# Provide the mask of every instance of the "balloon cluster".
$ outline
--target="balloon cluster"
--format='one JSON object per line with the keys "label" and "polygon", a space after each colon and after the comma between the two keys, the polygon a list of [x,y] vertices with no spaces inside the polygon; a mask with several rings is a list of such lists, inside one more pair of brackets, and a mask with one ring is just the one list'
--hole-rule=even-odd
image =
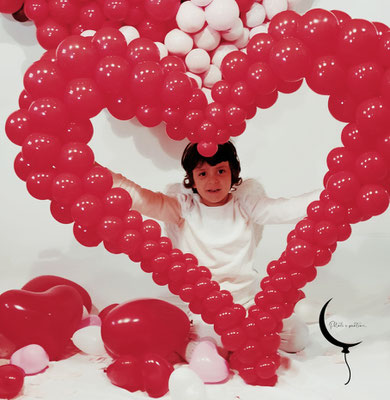
{"label": "balloon cluster", "polygon": [[[291,315],[295,305],[304,295],[301,288],[316,277],[316,267],[328,264],[338,241],[346,240],[351,234],[351,224],[368,219],[385,211],[389,203],[390,125],[389,100],[390,33],[385,25],[351,18],[343,12],[314,9],[301,16],[291,10],[275,15],[269,26],[269,32],[256,34],[248,43],[246,51],[234,51],[225,56],[221,65],[223,79],[214,85],[211,92],[214,101],[209,105],[203,93],[186,74],[183,60],[174,56],[160,57],[158,48],[151,39],[139,38],[127,43],[122,33],[113,28],[100,28],[92,38],[72,36],[61,42],[55,53],[49,51],[27,71],[24,79],[25,89],[20,98],[20,109],[9,117],[6,126],[7,137],[23,149],[15,159],[15,172],[26,182],[28,191],[37,199],[50,199],[53,217],[63,223],[73,223],[74,236],[83,245],[96,246],[102,242],[109,252],[126,254],[152,276],[157,285],[166,285],[207,323],[213,324],[225,348],[233,352],[230,362],[248,384],[275,386],[280,359],[278,352],[283,319]],[[199,151],[205,156],[214,154],[218,144],[245,131],[245,120],[254,117],[257,108],[267,108],[276,102],[279,92],[290,93],[298,89],[304,78],[315,92],[328,95],[330,114],[347,124],[342,133],[343,146],[332,150],[328,157],[329,171],[324,179],[325,188],[319,201],[309,204],[306,218],[289,234],[287,246],[281,257],[268,265],[268,275],[261,283],[262,291],[255,296],[256,305],[247,310],[235,303],[230,293],[221,289],[208,268],[199,265],[195,257],[172,248],[171,240],[161,236],[161,229],[155,221],[143,220],[139,213],[131,209],[131,197],[121,188],[112,188],[111,173],[104,168],[94,165],[94,155],[88,144],[94,130],[89,120],[105,106],[116,118],[129,119],[135,115],[144,126],[153,126],[165,120],[168,135],[176,140],[186,138],[198,143]]]}

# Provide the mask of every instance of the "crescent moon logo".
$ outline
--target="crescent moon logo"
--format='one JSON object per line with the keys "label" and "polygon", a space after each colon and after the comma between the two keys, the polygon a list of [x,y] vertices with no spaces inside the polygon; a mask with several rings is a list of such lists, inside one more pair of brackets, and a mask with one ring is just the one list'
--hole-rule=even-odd
{"label": "crescent moon logo", "polygon": [[334,345],[342,348],[341,352],[344,353],[344,359],[349,371],[349,378],[347,382],[344,384],[346,385],[350,382],[351,378],[351,370],[349,366],[346,358],[346,354],[349,353],[349,348],[357,345],[361,343],[362,343],[362,341],[354,343],[345,343],[338,340],[331,335],[326,326],[325,317],[325,312],[328,305],[332,299],[331,297],[325,304],[321,310],[319,318],[319,326],[322,333],[326,340],[327,340],[332,344]]}

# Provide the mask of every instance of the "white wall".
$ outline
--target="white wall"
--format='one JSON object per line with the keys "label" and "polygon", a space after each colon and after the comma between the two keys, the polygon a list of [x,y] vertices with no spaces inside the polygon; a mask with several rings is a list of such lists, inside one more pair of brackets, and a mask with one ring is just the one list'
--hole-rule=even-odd
{"label": "white wall", "polygon": [[[13,170],[13,160],[19,149],[2,134],[0,138],[0,291],[20,287],[30,278],[43,274],[56,274],[72,279],[81,284],[89,291],[97,307],[101,308],[112,302],[118,302],[141,296],[156,296],[162,289],[154,285],[150,276],[145,274],[124,255],[110,255],[102,246],[90,249],[79,245],[73,237],[71,226],[58,224],[50,215],[48,201],[37,201],[27,194],[24,183],[17,178]],[[291,196],[315,189],[321,186],[326,167],[326,156],[330,149],[340,144],[341,124],[331,118],[327,110],[327,98],[316,95],[305,87],[293,95],[282,95],[276,105],[269,110],[258,112],[256,118],[249,123],[247,131],[236,142],[242,163],[244,177],[260,178],[270,196]],[[382,303],[390,292],[390,267],[388,249],[390,234],[390,211],[381,216],[359,225],[354,225],[352,237],[346,242],[340,244],[330,264],[319,269],[317,279],[305,288],[308,297],[322,304],[332,296],[336,304],[358,304],[373,308]],[[179,162],[184,143],[170,141],[160,127],[147,129],[133,122],[120,122],[103,113],[94,120],[95,132],[92,144],[97,160],[115,171],[121,172],[138,183],[153,190],[162,190],[167,183],[181,181],[183,175]],[[0,16],[0,51],[2,55],[0,79],[0,123],[3,128],[7,116],[16,109],[24,72],[30,64],[40,57],[42,50],[36,43],[34,27],[30,24],[19,24],[6,17]],[[386,0],[373,0],[369,2],[362,0],[316,0],[314,6],[329,9],[339,8],[358,18],[365,18],[390,24],[390,6]],[[268,262],[278,257],[285,246],[285,238],[292,226],[267,226],[258,253],[258,267],[264,271]]]}

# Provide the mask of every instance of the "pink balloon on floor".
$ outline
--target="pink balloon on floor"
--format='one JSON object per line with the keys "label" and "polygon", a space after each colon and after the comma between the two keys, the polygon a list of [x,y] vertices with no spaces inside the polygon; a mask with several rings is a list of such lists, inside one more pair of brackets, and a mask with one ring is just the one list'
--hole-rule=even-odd
{"label": "pink balloon on floor", "polygon": [[34,375],[44,371],[48,367],[49,363],[49,357],[47,353],[44,348],[36,344],[32,344],[21,348],[11,355],[10,363],[19,367],[23,369],[26,375]]}

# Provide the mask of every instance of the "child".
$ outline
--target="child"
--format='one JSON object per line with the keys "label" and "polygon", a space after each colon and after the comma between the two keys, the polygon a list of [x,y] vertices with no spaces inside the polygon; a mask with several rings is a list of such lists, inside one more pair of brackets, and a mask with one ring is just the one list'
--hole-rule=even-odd
{"label": "child", "polygon": [[[235,147],[230,141],[218,146],[218,150],[214,156],[206,158],[199,154],[195,144],[190,144],[185,148],[181,162],[186,173],[183,185],[172,185],[166,194],[153,192],[143,188],[119,174],[113,173],[114,186],[126,189],[133,199],[133,208],[146,216],[163,221],[168,235],[174,246],[185,252],[194,254],[201,265],[205,265],[211,270],[213,277],[220,285],[221,289],[230,290],[236,302],[247,308],[254,304],[254,296],[259,290],[259,275],[254,267],[255,250],[260,241],[264,224],[294,223],[306,214],[306,208],[310,202],[318,199],[319,191],[288,199],[283,198],[273,199],[266,196],[261,186],[257,181],[250,179],[243,181],[240,177],[241,168]],[[308,339],[308,328],[294,315],[284,322],[284,328],[281,334],[281,349],[290,352],[300,351],[306,346]],[[216,336],[204,323],[195,324],[198,335],[209,335]],[[184,305],[179,298],[172,296],[169,301],[180,307]],[[200,317],[191,315],[191,319],[200,322]]]}

